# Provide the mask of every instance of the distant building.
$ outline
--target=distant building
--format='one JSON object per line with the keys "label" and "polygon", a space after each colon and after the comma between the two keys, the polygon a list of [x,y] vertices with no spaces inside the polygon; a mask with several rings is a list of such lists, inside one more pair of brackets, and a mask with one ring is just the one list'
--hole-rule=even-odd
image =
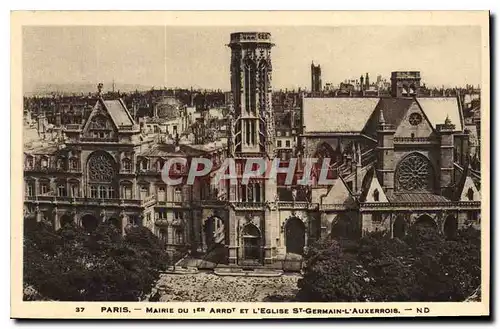
{"label": "distant building", "polygon": [[320,93],[322,90],[321,69],[320,65],[315,66],[314,62],[312,63],[311,64],[311,92],[314,93]]}
{"label": "distant building", "polygon": [[417,92],[420,87],[421,78],[419,71],[396,71],[391,73],[391,96],[396,97],[412,97],[417,96]]}

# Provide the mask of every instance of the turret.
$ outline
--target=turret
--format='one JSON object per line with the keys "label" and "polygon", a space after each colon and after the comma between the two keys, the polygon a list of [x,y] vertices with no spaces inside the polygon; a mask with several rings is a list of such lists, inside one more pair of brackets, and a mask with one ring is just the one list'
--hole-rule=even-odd
{"label": "turret", "polygon": [[380,109],[379,116],[379,120],[377,130],[377,137],[378,141],[377,150],[377,168],[378,176],[381,177],[381,184],[386,191],[394,189],[394,139],[395,127],[391,124],[387,123],[382,109]]}
{"label": "turret", "polygon": [[443,124],[436,125],[436,129],[439,135],[440,145],[440,157],[439,162],[440,182],[440,186],[441,193],[444,193],[448,187],[452,184],[453,180],[453,164],[454,136],[455,126],[447,116]]}

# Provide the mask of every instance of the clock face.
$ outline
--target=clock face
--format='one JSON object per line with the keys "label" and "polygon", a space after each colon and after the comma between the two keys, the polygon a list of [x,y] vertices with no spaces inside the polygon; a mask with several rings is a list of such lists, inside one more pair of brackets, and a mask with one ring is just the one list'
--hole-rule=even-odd
{"label": "clock face", "polygon": [[415,126],[421,123],[422,121],[422,116],[418,113],[412,113],[409,118],[409,120],[410,124]]}

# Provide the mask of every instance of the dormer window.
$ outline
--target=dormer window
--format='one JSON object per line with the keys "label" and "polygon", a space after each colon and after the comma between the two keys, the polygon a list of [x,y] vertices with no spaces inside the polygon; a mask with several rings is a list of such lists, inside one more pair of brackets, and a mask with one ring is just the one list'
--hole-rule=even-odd
{"label": "dormer window", "polygon": [[379,200],[379,193],[378,189],[375,189],[373,193],[373,197],[374,201],[378,202]]}

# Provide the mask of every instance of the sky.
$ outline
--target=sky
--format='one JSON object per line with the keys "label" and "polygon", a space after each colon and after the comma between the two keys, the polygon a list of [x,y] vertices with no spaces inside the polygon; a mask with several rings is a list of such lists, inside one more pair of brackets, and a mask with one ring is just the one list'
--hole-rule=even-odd
{"label": "sky", "polygon": [[188,87],[230,90],[230,49],[226,46],[231,32],[246,31],[269,31],[275,44],[272,54],[273,76],[273,89],[310,88],[310,63],[321,64],[323,85],[328,82],[337,85],[346,79],[356,79],[368,72],[373,82],[379,74],[388,79],[392,70],[421,70],[422,81],[429,86],[447,87],[481,84],[481,31],[479,27],[471,26],[436,27],[424,26],[399,27],[395,26],[283,27],[194,27],[140,26],[121,27],[103,26],[24,26],[23,31],[23,88],[25,93],[34,91],[41,84],[86,84],[109,83],[114,80],[118,84],[132,84],[153,87]]}

